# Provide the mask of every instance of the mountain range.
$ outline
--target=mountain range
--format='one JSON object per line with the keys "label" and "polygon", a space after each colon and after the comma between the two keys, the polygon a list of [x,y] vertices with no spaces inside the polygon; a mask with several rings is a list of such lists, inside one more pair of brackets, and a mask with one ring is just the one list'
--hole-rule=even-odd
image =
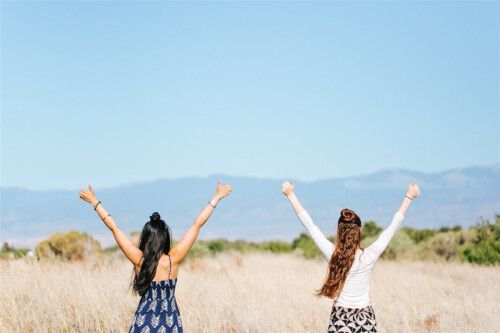
{"label": "mountain range", "polygon": [[[336,234],[336,221],[342,208],[352,209],[365,221],[374,220],[381,226],[386,226],[401,203],[411,178],[420,186],[421,196],[415,199],[410,208],[403,224],[415,228],[435,228],[458,225],[468,227],[477,223],[480,218],[492,219],[496,213],[500,213],[500,164],[490,166],[465,168],[436,173],[426,173],[399,169],[387,170],[356,177],[326,179],[312,182],[295,181],[295,192],[318,226],[328,235]],[[200,234],[203,239],[218,238],[256,240],[279,239],[289,241],[304,230],[281,191],[282,180],[215,175],[204,178],[164,179],[146,183],[105,189],[94,187],[96,195],[124,231],[140,230],[153,212],[157,211],[172,229],[174,238],[179,239],[214,193],[219,179],[232,185],[233,193],[221,201]],[[1,187],[1,241],[20,247],[33,247],[41,240],[58,231],[80,230],[90,233],[105,246],[114,244],[111,234],[98,217],[91,205],[80,200],[78,196],[79,188],[72,191],[35,191],[19,188]]]}

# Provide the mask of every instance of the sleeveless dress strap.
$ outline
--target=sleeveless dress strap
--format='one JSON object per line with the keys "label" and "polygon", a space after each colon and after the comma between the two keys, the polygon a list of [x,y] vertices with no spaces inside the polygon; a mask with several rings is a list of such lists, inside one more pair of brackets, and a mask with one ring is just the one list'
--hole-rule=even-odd
{"label": "sleeveless dress strap", "polygon": [[170,256],[168,256],[169,260],[169,268],[168,279],[170,279],[171,269],[171,260]]}

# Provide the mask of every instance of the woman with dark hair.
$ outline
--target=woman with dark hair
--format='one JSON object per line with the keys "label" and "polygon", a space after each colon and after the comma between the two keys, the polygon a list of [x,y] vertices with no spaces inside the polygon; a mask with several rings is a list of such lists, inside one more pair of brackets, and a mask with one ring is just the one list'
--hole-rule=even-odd
{"label": "woman with dark hair", "polygon": [[328,332],[377,332],[375,314],[369,303],[369,280],[375,264],[377,260],[387,246],[402,221],[411,201],[420,194],[418,186],[411,181],[401,205],[388,228],[381,233],[377,240],[365,249],[361,249],[361,220],[353,211],[346,209],[342,210],[339,218],[336,244],[331,243],[314,224],[309,214],[305,211],[294,192],[294,184],[293,179],[291,183],[285,181],[282,185],[282,192],[289,200],[298,217],[329,264],[327,276],[323,285],[316,295],[334,299],[329,325]]}
{"label": "woman with dark hair", "polygon": [[100,201],[96,198],[92,188],[89,184],[89,191],[80,190],[80,198],[85,201],[91,203],[105,224],[112,232],[118,245],[126,256],[134,265],[133,291],[142,297],[139,304],[129,331],[138,333],[155,332],[182,332],[182,323],[174,292],[176,284],[179,265],[189,251],[196,239],[201,228],[211,215],[217,205],[218,201],[231,193],[231,185],[222,186],[219,180],[216,193],[199,214],[192,225],[177,244],[171,249],[171,231],[167,225],[155,211],[150,217],[150,221],[146,223],[141,233],[138,249],[124,233],[120,230],[112,217],[103,207]]}

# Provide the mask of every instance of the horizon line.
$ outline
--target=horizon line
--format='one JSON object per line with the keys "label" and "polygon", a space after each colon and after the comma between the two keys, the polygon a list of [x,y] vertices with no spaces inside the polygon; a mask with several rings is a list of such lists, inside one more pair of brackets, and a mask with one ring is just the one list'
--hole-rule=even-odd
{"label": "horizon line", "polygon": [[[461,171],[476,168],[486,169],[491,168],[500,168],[500,162],[491,164],[473,165],[463,167],[449,168],[441,171],[429,172],[413,170],[405,168],[400,168],[396,167],[392,168],[381,169],[372,172],[343,177],[331,177],[308,181],[303,181],[299,179],[291,178],[295,181],[306,184],[310,184],[322,181],[355,178],[364,177],[384,172],[392,172],[396,171],[411,172],[428,175],[435,174],[441,174],[454,171]],[[153,180],[145,181],[139,182],[141,181],[120,184],[103,188],[99,190],[114,190],[126,187],[149,184],[161,181],[172,181],[192,179],[203,179],[223,177],[238,178],[256,179],[260,180],[281,181],[287,180],[288,178],[279,179],[254,176],[236,175],[232,175],[220,173],[215,173],[205,176],[187,176],[175,178],[157,178]],[[0,190],[11,189],[27,190],[33,192],[54,192],[75,191],[75,188],[51,189],[32,189],[20,186],[6,186],[0,185]]]}

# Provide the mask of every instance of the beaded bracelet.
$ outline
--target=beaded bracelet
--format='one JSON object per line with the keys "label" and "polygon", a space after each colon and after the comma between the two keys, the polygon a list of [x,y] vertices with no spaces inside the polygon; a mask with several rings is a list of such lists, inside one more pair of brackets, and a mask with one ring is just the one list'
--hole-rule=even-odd
{"label": "beaded bracelet", "polygon": [[101,201],[99,201],[94,207],[95,212],[99,204],[101,204]]}

